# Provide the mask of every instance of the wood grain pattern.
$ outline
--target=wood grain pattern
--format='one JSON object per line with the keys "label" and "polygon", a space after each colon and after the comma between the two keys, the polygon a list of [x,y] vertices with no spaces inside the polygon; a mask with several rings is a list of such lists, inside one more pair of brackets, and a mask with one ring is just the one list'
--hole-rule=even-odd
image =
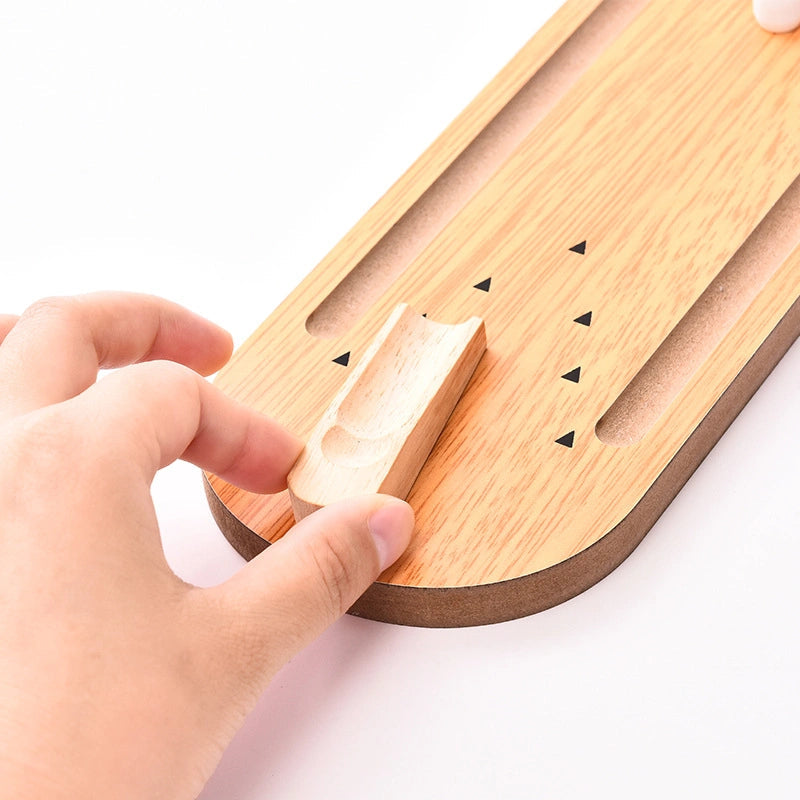
{"label": "wood grain pattern", "polygon": [[[603,51],[460,210],[356,321],[334,338],[313,337],[305,321],[457,155],[588,17],[597,3],[570,2],[236,353],[217,381],[225,390],[306,437],[346,378],[346,369],[332,360],[342,352],[361,353],[399,301],[449,324],[477,315],[486,320],[489,349],[408,496],[419,521],[413,545],[354,608],[355,613],[410,624],[443,625],[474,624],[520,616],[568,598],[608,573],[630,552],[800,330],[800,250],[794,246],[774,258],[760,284],[674,396],[637,443],[614,447],[595,436],[595,426],[800,175],[800,34],[769,36],[754,23],[746,4],[652,0]],[[209,499],[223,531],[248,555],[286,533],[293,521],[287,496],[257,497],[208,475]],[[276,351],[297,354],[290,364],[275,356]],[[489,292],[474,287],[491,277]]]}
{"label": "wood grain pattern", "polygon": [[405,499],[443,428],[453,411],[486,348],[485,327],[482,320],[474,318],[458,325],[443,325],[422,316],[405,304],[399,304],[365,353],[310,435],[307,446],[288,475],[288,489],[295,519],[299,520],[323,506],[342,498],[378,492]]}
{"label": "wood grain pattern", "polygon": [[[374,240],[369,237],[376,232],[369,213],[361,222],[358,243],[371,245],[306,320],[306,329],[314,336],[334,338],[346,332],[464,207],[596,59],[645,5],[647,0],[603,0],[588,14],[583,14],[579,25],[553,50],[554,38],[542,43],[548,48],[544,53],[527,46],[517,58],[521,62],[518,69],[513,61],[467,111],[458,125],[453,125],[419,161],[424,166],[429,153],[432,158],[447,155],[446,165],[418,196],[405,196],[402,201],[381,204],[392,216],[383,216],[380,223],[392,222]],[[453,144],[460,143],[468,128],[474,128],[474,137],[453,154]],[[395,188],[402,187],[406,181],[402,179]],[[391,190],[384,200],[391,199]]]}

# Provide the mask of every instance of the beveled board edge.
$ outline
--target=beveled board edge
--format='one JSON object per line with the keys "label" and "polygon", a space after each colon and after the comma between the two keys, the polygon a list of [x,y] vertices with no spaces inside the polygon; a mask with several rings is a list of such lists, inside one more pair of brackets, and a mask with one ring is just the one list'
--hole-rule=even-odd
{"label": "beveled board edge", "polygon": [[[459,627],[489,624],[523,617],[557,605],[585,591],[619,566],[638,545],[682,487],[800,334],[800,297],[793,304],[630,513],[616,526],[594,544],[572,557],[541,571],[509,580],[478,586],[427,588],[374,583],[347,613],[389,623],[423,627]],[[244,558],[252,559],[270,544],[234,516],[215,493],[204,472],[204,486],[213,517],[227,539]]]}

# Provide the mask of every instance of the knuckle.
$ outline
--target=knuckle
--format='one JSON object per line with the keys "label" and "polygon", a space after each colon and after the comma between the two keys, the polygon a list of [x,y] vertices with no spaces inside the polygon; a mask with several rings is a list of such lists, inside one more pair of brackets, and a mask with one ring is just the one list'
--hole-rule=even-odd
{"label": "knuckle", "polygon": [[60,450],[70,446],[74,439],[74,425],[58,407],[46,407],[23,416],[16,427],[16,434],[17,446],[25,452],[32,454],[46,454],[55,449]]}
{"label": "knuckle", "polygon": [[46,334],[58,336],[69,341],[79,341],[91,339],[91,324],[84,310],[83,304],[75,297],[67,297],[53,296],[37,300],[24,311],[18,323],[21,327],[28,329],[34,336]]}
{"label": "knuckle", "polygon": [[55,296],[38,299],[23,312],[22,319],[31,320],[36,322],[58,320],[69,324],[78,320],[81,312],[78,304],[74,298]]}
{"label": "knuckle", "polygon": [[182,391],[193,391],[196,383],[195,375],[189,367],[173,361],[165,360],[157,360],[133,365],[144,374],[151,374],[154,380],[165,383],[169,383],[170,387]]}
{"label": "knuckle", "polygon": [[201,396],[200,377],[188,367],[182,364],[170,361],[159,361],[154,363],[154,370],[157,380],[163,380],[163,384],[171,396],[177,398],[182,409],[196,409],[198,414],[202,405]]}
{"label": "knuckle", "polygon": [[81,448],[81,441],[73,421],[59,407],[48,407],[25,415],[13,427],[7,443],[8,447],[8,460],[14,464],[14,470],[27,482],[27,478],[34,477],[50,484],[57,483]]}
{"label": "knuckle", "polygon": [[198,392],[197,377],[189,368],[179,363],[163,360],[154,361],[130,365],[119,372],[120,379],[131,385],[135,391],[150,391],[160,396],[190,400],[194,398]]}
{"label": "knuckle", "polygon": [[122,443],[124,450],[134,456],[131,460],[136,469],[144,468],[147,475],[181,456],[180,450],[173,450],[180,441],[184,448],[189,447],[202,422],[202,396],[199,376],[183,365],[166,361],[154,361],[126,366],[103,379],[112,382],[108,394],[110,398],[119,398],[120,402],[111,404],[104,413],[104,429],[113,428],[113,442]]}
{"label": "knuckle", "polygon": [[328,530],[319,536],[310,549],[310,556],[312,563],[312,570],[317,577],[323,603],[331,618],[337,618],[346,612],[357,596],[356,592],[359,582],[358,560],[345,537],[337,536],[335,530]]}

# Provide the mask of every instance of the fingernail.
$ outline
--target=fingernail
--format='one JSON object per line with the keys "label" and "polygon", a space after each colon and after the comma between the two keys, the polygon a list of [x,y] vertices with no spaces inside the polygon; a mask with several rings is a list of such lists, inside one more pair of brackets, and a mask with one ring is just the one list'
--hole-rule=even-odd
{"label": "fingernail", "polygon": [[381,572],[396,561],[408,545],[413,531],[414,523],[414,515],[410,506],[402,500],[391,498],[368,518],[368,526],[379,555],[380,566]]}

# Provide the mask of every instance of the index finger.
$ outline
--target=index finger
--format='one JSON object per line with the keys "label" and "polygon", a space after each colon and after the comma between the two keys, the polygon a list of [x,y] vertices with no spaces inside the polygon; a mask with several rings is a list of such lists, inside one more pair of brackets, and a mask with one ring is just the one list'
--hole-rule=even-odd
{"label": "index finger", "polygon": [[35,303],[17,320],[0,346],[0,420],[21,414],[74,397],[93,384],[101,367],[115,367],[146,360],[164,359],[176,361],[206,375],[219,368],[229,357],[232,347],[231,335],[212,323],[176,304],[154,296],[116,292],[61,298],[52,298]]}
{"label": "index finger", "polygon": [[276,492],[286,487],[286,475],[304,446],[301,441],[274,421],[226,396],[220,389],[184,367],[164,361],[127,367],[103,379],[69,405],[77,411],[76,424],[92,421],[86,428],[108,452],[122,453],[126,464],[140,474],[148,486],[159,469],[180,458],[219,475],[233,484],[253,492]]}

